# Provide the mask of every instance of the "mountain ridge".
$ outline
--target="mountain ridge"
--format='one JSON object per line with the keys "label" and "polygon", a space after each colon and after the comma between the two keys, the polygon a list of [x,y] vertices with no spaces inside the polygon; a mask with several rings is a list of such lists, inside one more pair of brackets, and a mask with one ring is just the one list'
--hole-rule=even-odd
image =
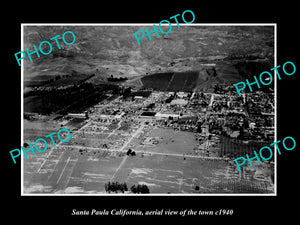
{"label": "mountain ridge", "polygon": [[[43,55],[39,58],[33,56],[33,62],[30,62],[27,56],[24,61],[24,79],[30,79],[35,76],[45,74],[49,75],[70,74],[72,70],[76,71],[80,73],[92,74],[98,69],[103,76],[127,76],[129,77],[143,75],[147,73],[154,73],[158,71],[183,70],[193,70],[198,68],[200,63],[208,63],[223,59],[230,60],[235,57],[245,58],[251,56],[254,58],[270,58],[274,57],[274,26],[183,26],[180,28],[173,28],[169,34],[162,34],[158,37],[152,33],[152,40],[148,39],[147,34],[141,41],[141,46],[137,45],[133,33],[146,27],[151,31],[151,26],[141,26],[24,26],[24,49],[27,48],[31,52],[34,45],[38,46],[41,41],[49,41],[52,36],[61,35],[58,39],[62,49],[58,49],[54,41],[52,41],[53,52],[48,55]],[[62,34],[68,30],[73,32],[76,36],[76,40],[74,44],[70,45],[65,45],[61,38]]]}

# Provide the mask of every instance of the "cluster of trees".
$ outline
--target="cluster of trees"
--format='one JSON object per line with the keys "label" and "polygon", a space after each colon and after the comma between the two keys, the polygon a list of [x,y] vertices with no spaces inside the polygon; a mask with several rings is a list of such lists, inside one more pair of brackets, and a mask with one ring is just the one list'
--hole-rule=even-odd
{"label": "cluster of trees", "polygon": [[123,97],[123,99],[125,99],[130,96],[131,92],[131,87],[125,87],[127,88],[122,87],[120,91],[120,93]]}
{"label": "cluster of trees", "polygon": [[[258,59],[273,58],[273,54],[272,52],[266,53],[260,52],[262,53],[255,52],[257,53],[243,54],[231,54],[231,55],[227,57],[232,60],[235,59],[242,59],[253,60]],[[266,42],[267,45],[271,47],[275,46],[273,41],[268,41],[270,42]]]}
{"label": "cluster of trees", "polygon": [[135,151],[134,151],[131,149],[129,149],[126,154],[129,156],[130,155],[131,156],[135,156],[136,155]]}
{"label": "cluster of trees", "polygon": [[141,193],[143,194],[150,193],[149,188],[148,189],[147,185],[143,184],[139,184],[137,185],[133,185],[130,189],[132,193],[139,193],[137,194]]}
{"label": "cluster of trees", "polygon": [[[112,182],[107,182],[109,183],[105,184],[105,191],[109,193],[113,192],[118,193],[120,192],[123,193],[126,191],[128,191],[127,185],[124,181],[124,183]],[[139,185],[135,185],[131,186],[130,191],[133,193],[150,193],[149,188],[144,184],[137,184]]]}
{"label": "cluster of trees", "polygon": [[112,182],[107,182],[109,183],[105,184],[105,191],[109,193],[111,192],[115,192],[116,193],[120,192],[124,193],[125,191],[129,191],[128,190],[127,186],[125,182],[124,183]]}
{"label": "cluster of trees", "polygon": [[69,76],[67,75],[58,75],[50,79],[43,81],[41,81],[39,85],[33,85],[36,86],[42,86],[56,81],[62,78],[65,78]]}
{"label": "cluster of trees", "polygon": [[60,89],[55,87],[43,88],[35,89],[25,94],[24,98],[31,96],[35,96],[36,97],[27,101],[27,111],[45,114],[57,113],[66,114],[69,112],[81,112],[85,110],[89,107],[101,101],[102,99],[107,98],[106,93],[110,92],[114,94],[119,92],[119,87],[116,85],[107,84],[95,85],[91,83],[83,83],[79,85],[73,85],[64,89]]}
{"label": "cluster of trees", "polygon": [[120,78],[116,77],[112,77],[114,76],[112,74],[110,78],[107,78],[108,81],[113,82],[124,81],[129,79],[126,77],[118,77]]}
{"label": "cluster of trees", "polygon": [[225,93],[222,86],[218,84],[215,84],[213,88],[214,88],[214,93],[219,94],[224,94]]}

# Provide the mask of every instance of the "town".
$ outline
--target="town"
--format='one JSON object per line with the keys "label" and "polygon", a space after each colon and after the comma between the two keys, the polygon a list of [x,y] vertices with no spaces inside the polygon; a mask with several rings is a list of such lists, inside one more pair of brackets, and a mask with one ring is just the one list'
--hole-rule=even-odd
{"label": "town", "polygon": [[[218,87],[215,93],[195,92],[169,92],[155,91],[151,89],[136,89],[129,87],[122,87],[121,94],[113,94],[108,91],[104,100],[91,107],[83,113],[69,113],[63,117],[47,116],[31,113],[25,115],[30,124],[42,120],[43,117],[52,118],[52,123],[58,126],[64,126],[72,132],[72,139],[67,143],[60,143],[56,145],[55,150],[45,155],[36,173],[31,174],[31,183],[35,180],[46,179],[47,186],[55,185],[55,190],[59,192],[62,187],[68,191],[69,185],[79,187],[84,182],[91,182],[92,188],[98,182],[104,186],[99,185],[96,190],[103,190],[105,185],[107,191],[107,183],[112,181],[147,184],[151,194],[165,189],[167,193],[212,192],[217,191],[236,192],[272,192],[274,177],[273,169],[274,165],[273,159],[253,168],[243,165],[244,169],[240,173],[233,160],[248,153],[251,157],[254,150],[259,148],[274,140],[274,94],[261,92],[245,93],[241,96],[237,95],[233,86]],[[189,161],[188,165],[184,164],[184,170],[190,167],[201,167],[190,174],[192,180],[183,182],[183,173],[178,167],[180,161]],[[198,171],[206,171],[208,178],[217,167],[224,174],[203,182],[199,176]],[[169,174],[164,180],[155,178],[163,172]],[[88,163],[90,172],[80,173],[82,167],[86,168]],[[128,187],[118,190],[126,191]],[[162,160],[162,164],[156,164]],[[166,187],[168,183],[173,185]]]}
{"label": "town", "polygon": [[[146,24],[134,25],[72,26],[72,32],[76,35],[76,40],[67,33],[65,37],[68,44],[62,44],[60,49],[54,48],[52,53],[31,63],[29,58],[24,58],[23,111],[23,131],[22,146],[26,146],[63,128],[69,130],[71,139],[67,142],[61,142],[55,134],[51,143],[47,143],[47,150],[31,156],[31,151],[26,152],[27,158],[22,161],[22,190],[23,194],[76,195],[191,195],[233,195],[237,194],[270,195],[276,193],[276,157],[260,162],[253,160],[249,163],[243,163],[245,157],[252,159],[259,150],[275,141],[276,109],[276,78],[280,79],[281,67],[276,65],[275,54],[276,34],[274,25],[209,25],[193,24],[196,20],[196,12],[187,9],[181,13],[170,15],[153,26]],[[24,26],[25,48],[41,43],[43,48],[46,40],[53,39],[58,33],[62,34],[71,28],[66,26]],[[283,73],[288,76],[293,75],[293,64],[289,61],[282,64]],[[264,72],[269,70],[278,73],[274,79]],[[37,141],[38,149],[46,149],[42,141]],[[268,151],[262,151],[263,158],[269,159]],[[155,41],[142,40],[146,35],[150,40],[156,36]],[[235,159],[241,164],[238,169]],[[177,25],[170,23],[173,18]],[[46,54],[48,49],[42,49]]]}

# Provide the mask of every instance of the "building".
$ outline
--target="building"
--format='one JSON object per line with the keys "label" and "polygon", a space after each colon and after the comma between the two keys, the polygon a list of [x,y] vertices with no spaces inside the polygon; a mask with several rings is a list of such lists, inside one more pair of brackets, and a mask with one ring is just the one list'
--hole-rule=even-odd
{"label": "building", "polygon": [[179,98],[186,98],[188,95],[188,93],[182,92],[178,92],[177,95]]}
{"label": "building", "polygon": [[175,99],[173,100],[172,100],[170,104],[173,105],[179,105],[183,106],[187,105],[188,101],[184,99]]}
{"label": "building", "polygon": [[159,113],[156,113],[155,117],[158,119],[167,119],[171,117],[172,118],[179,118],[179,115],[170,113],[163,113],[157,112]]}
{"label": "building", "polygon": [[66,116],[73,118],[82,118],[83,119],[88,118],[88,116],[87,112],[83,113],[68,113],[68,115]]}

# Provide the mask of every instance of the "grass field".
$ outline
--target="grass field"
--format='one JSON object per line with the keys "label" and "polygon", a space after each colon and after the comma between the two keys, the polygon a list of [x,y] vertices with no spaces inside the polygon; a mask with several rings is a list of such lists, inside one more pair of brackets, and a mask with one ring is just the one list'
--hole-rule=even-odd
{"label": "grass field", "polygon": [[136,150],[139,151],[143,151],[143,150],[147,151],[163,153],[181,154],[182,155],[186,154],[191,153],[193,149],[197,146],[197,142],[195,139],[195,133],[190,132],[176,131],[172,130],[174,129],[169,129],[155,128],[148,133],[149,137],[156,138],[158,139],[158,144],[157,144],[153,147],[146,146],[142,145],[139,145]]}

